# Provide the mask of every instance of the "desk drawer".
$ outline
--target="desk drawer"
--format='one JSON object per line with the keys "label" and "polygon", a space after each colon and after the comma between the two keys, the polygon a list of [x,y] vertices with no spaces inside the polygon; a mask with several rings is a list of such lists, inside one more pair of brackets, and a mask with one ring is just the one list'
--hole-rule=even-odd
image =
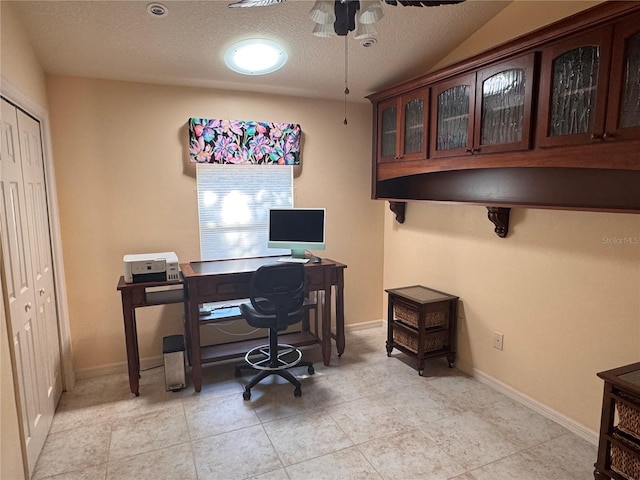
{"label": "desk drawer", "polygon": [[245,298],[249,297],[249,277],[245,281],[239,280],[219,280],[214,282],[205,280],[198,281],[197,290],[198,288],[198,296],[205,301],[230,300],[236,298]]}

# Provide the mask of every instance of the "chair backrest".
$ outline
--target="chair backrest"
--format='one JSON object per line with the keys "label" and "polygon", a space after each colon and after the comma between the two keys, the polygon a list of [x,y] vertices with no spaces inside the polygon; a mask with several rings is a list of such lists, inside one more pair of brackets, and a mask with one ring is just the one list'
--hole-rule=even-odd
{"label": "chair backrest", "polygon": [[279,328],[301,319],[305,294],[305,280],[304,265],[293,263],[280,263],[278,264],[264,265],[256,270],[252,277],[250,284],[250,298],[253,308],[262,315],[276,315]]}

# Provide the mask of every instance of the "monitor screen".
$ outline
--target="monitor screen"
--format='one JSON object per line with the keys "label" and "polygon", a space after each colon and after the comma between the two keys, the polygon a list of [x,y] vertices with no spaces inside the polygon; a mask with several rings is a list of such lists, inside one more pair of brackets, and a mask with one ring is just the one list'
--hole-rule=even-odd
{"label": "monitor screen", "polygon": [[306,250],[325,250],[325,209],[319,208],[289,208],[287,209],[271,209],[269,214],[268,248],[278,248],[291,249],[291,256],[304,259]]}

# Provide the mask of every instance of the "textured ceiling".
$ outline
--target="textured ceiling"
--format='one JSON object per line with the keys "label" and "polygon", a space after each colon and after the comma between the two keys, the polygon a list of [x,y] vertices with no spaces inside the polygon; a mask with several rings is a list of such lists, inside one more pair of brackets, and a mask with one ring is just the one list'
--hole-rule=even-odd
{"label": "textured ceiling", "polygon": [[[46,73],[174,85],[197,86],[332,99],[343,99],[345,64],[345,37],[320,38],[310,35],[314,24],[309,17],[312,0],[290,0],[273,6],[231,9],[227,6],[230,1],[172,1],[160,0],[169,10],[169,15],[156,19],[147,13],[146,6],[151,1],[99,1],[34,1],[20,0],[11,3],[22,20]],[[377,44],[366,49],[351,34],[347,37],[349,101],[365,101],[366,95],[424,73],[507,5],[508,1],[468,0],[462,4],[423,8],[383,5],[385,15],[377,25]],[[252,37],[268,38],[281,42],[289,52],[289,61],[280,71],[264,76],[242,76],[227,69],[223,60],[225,48],[239,40]]]}

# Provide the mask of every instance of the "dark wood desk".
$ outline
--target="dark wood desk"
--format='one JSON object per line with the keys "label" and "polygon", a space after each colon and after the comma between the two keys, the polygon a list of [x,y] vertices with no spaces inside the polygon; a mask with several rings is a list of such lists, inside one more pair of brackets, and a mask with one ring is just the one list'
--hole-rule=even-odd
{"label": "dark wood desk", "polygon": [[126,283],[121,275],[116,289],[121,293],[126,345],[130,388],[131,392],[137,396],[139,395],[139,388],[140,366],[137,335],[135,308],[180,303],[185,301],[183,281],[137,283]]}
{"label": "dark wood desk", "polygon": [[[196,262],[180,264],[186,291],[185,327],[190,360],[192,368],[192,378],[195,391],[200,391],[202,383],[202,364],[243,355],[249,349],[238,342],[233,344],[205,346],[200,345],[200,327],[199,309],[201,304],[206,303],[248,298],[250,280],[253,273],[260,266],[276,262],[277,256],[256,258],[218,261]],[[324,364],[329,366],[331,355],[331,338],[335,339],[338,355],[342,355],[345,349],[344,326],[344,270],[347,266],[326,258],[319,263],[305,263],[307,291],[312,292],[324,291],[321,327],[321,339],[311,338],[309,332],[302,332],[299,336],[287,342],[296,345],[302,345],[320,342]],[[332,333],[332,287],[335,287],[336,332]]]}

